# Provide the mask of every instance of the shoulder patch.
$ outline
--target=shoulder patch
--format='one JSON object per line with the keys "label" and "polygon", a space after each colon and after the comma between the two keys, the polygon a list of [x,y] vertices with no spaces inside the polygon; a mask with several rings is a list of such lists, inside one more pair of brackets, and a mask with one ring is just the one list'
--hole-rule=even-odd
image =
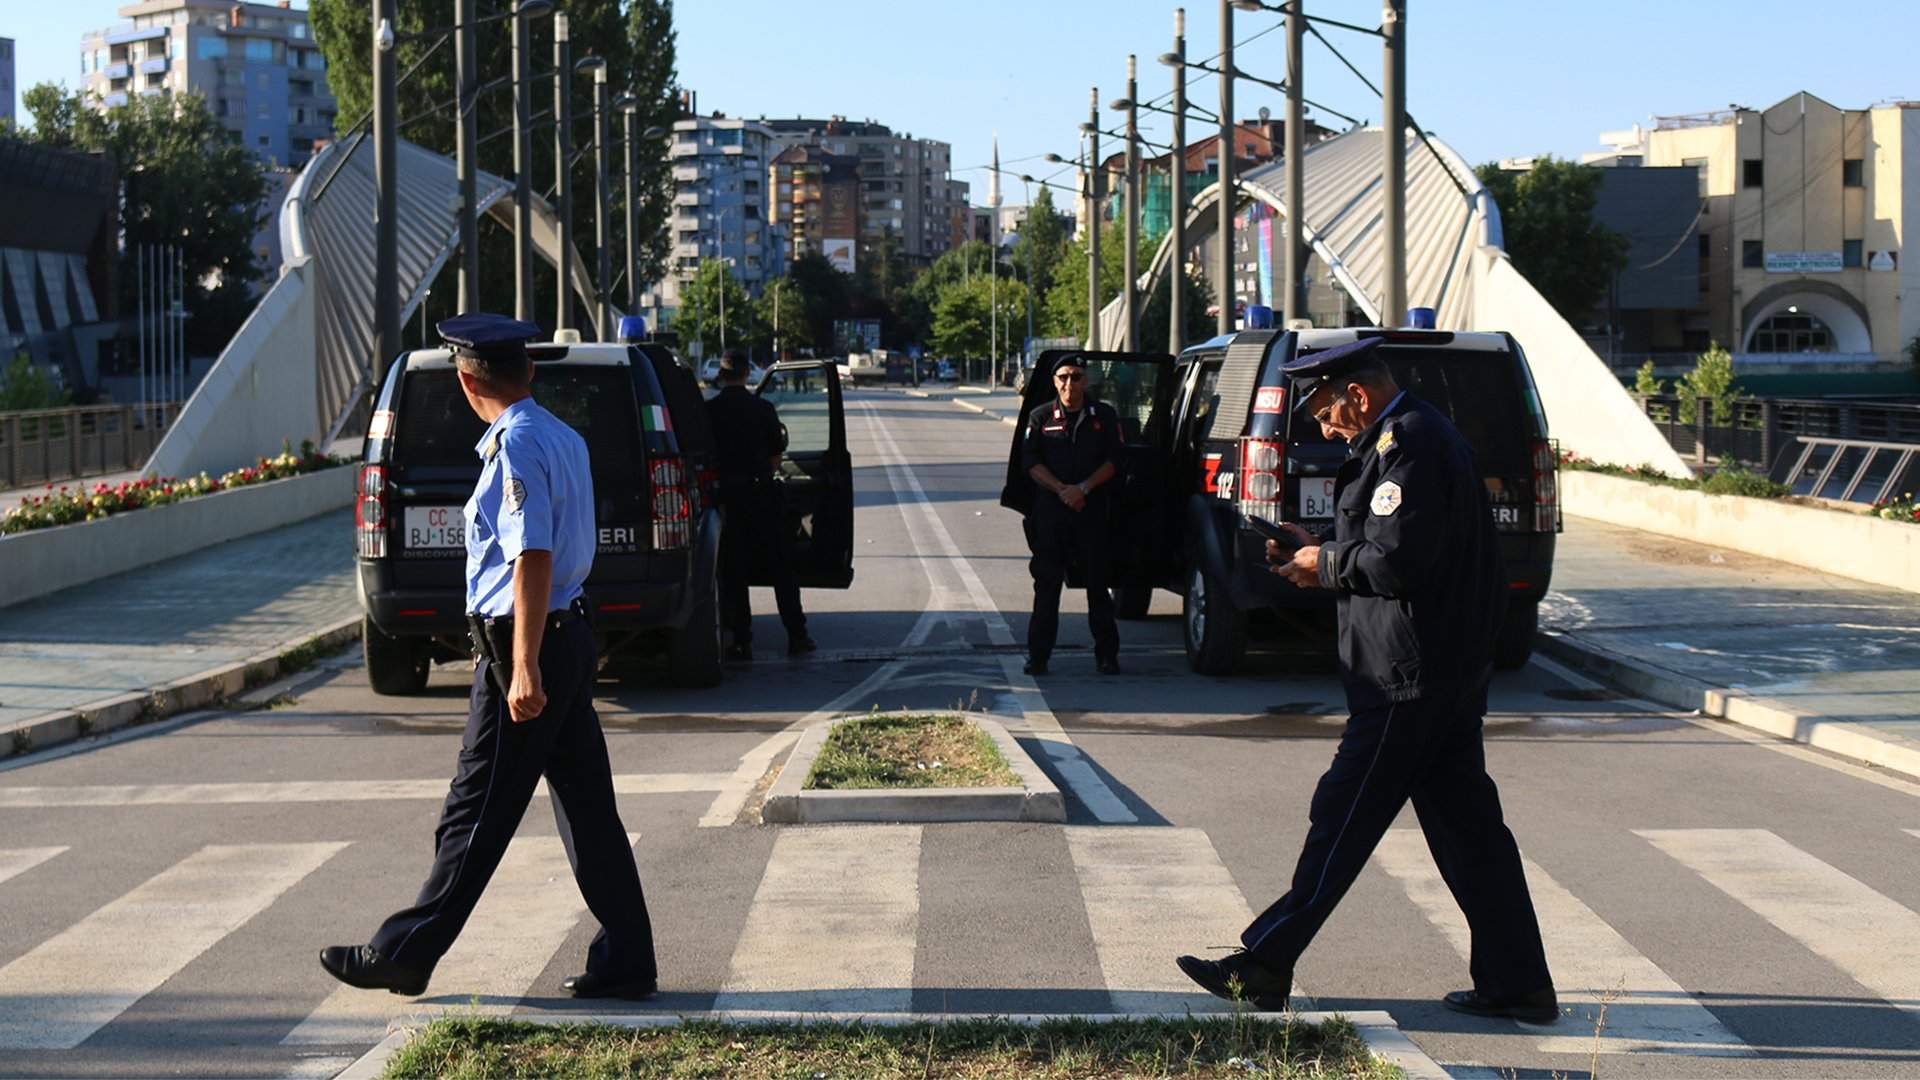
{"label": "shoulder patch", "polygon": [[1384,428],[1375,445],[1375,454],[1382,454],[1389,450],[1395,443],[1395,433],[1391,427]]}
{"label": "shoulder patch", "polygon": [[503,487],[503,499],[507,510],[511,512],[519,512],[524,505],[527,495],[526,487],[520,479],[503,473],[505,481]]}
{"label": "shoulder patch", "polygon": [[1393,481],[1384,481],[1377,486],[1370,501],[1370,509],[1375,516],[1392,516],[1402,503],[1402,490],[1399,484]]}

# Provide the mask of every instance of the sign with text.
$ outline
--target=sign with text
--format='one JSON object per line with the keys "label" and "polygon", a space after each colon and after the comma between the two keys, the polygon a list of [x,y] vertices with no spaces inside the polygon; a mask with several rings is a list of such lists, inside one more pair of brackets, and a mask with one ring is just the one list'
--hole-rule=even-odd
{"label": "sign with text", "polygon": [[1843,256],[1841,251],[1801,251],[1797,252],[1766,252],[1764,264],[1767,273],[1829,273],[1840,272],[1843,268]]}

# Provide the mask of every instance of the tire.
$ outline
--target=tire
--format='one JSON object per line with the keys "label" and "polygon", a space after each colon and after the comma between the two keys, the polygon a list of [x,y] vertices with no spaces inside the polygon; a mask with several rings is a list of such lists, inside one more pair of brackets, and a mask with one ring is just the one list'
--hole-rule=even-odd
{"label": "tire", "polygon": [[722,679],[722,653],[718,612],[719,603],[717,578],[709,579],[705,597],[690,615],[686,624],[673,635],[668,654],[670,681],[676,686],[688,688],[709,688],[719,685]]}
{"label": "tire", "polygon": [[1204,675],[1228,675],[1238,667],[1246,651],[1246,615],[1235,607],[1225,588],[1199,565],[1192,567],[1184,596],[1182,618],[1187,659],[1192,670]]}
{"label": "tire", "polygon": [[1144,619],[1151,605],[1153,590],[1151,585],[1128,585],[1114,588],[1112,592],[1115,606],[1116,617],[1120,619],[1135,620]]}
{"label": "tire", "polygon": [[362,617],[363,653],[370,685],[376,694],[390,696],[414,695],[423,691],[427,685],[431,662],[426,648],[388,635],[377,628],[368,617]]}
{"label": "tire", "polygon": [[1497,634],[1494,649],[1494,665],[1501,670],[1515,670],[1525,665],[1531,656],[1538,627],[1539,606],[1537,601],[1516,601],[1508,605]]}

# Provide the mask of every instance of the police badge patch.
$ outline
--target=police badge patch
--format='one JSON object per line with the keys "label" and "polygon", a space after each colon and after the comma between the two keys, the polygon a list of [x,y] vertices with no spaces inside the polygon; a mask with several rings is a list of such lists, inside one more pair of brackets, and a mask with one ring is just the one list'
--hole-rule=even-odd
{"label": "police badge patch", "polygon": [[1386,480],[1377,486],[1372,496],[1370,505],[1372,513],[1377,516],[1390,516],[1396,512],[1402,501],[1402,490],[1396,482]]}
{"label": "police badge patch", "polygon": [[522,481],[515,477],[508,476],[506,482],[503,493],[506,508],[511,512],[520,512],[526,498],[526,489]]}

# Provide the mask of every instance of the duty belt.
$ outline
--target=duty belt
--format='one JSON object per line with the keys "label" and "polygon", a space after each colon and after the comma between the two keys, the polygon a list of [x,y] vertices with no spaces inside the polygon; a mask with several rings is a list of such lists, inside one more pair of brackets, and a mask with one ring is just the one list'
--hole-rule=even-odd
{"label": "duty belt", "polygon": [[[489,672],[497,689],[504,696],[511,684],[515,617],[510,615],[489,617],[470,612],[466,615],[471,640],[477,655],[489,662]],[[578,619],[585,619],[587,611],[584,598],[577,598],[569,607],[549,612],[546,621],[546,631],[555,631]]]}

